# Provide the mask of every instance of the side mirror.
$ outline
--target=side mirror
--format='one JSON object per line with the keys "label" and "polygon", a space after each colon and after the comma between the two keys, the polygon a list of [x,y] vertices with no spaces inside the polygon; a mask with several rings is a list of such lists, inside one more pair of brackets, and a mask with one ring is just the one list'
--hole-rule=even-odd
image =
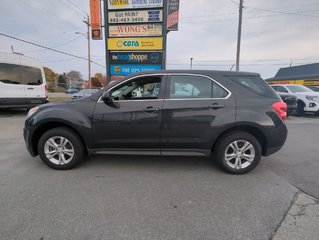
{"label": "side mirror", "polygon": [[112,103],[113,101],[113,100],[109,91],[106,91],[102,94],[101,99],[106,103]]}

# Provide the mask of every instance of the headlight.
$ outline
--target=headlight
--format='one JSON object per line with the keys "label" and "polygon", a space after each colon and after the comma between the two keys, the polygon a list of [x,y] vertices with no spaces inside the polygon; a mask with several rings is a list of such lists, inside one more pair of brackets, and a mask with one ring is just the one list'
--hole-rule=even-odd
{"label": "headlight", "polygon": [[38,111],[39,107],[37,106],[38,107],[34,107],[29,110],[27,116],[27,118],[31,117],[32,115]]}
{"label": "headlight", "polygon": [[307,96],[309,95],[305,96],[307,100],[312,101],[313,101],[317,98],[319,97],[317,96]]}

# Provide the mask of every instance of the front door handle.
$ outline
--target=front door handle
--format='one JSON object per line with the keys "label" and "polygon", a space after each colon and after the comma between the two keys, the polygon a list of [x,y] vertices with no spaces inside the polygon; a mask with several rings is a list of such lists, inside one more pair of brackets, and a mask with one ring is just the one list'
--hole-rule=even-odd
{"label": "front door handle", "polygon": [[221,108],[224,108],[224,105],[218,104],[219,103],[214,103],[209,107],[214,110]]}
{"label": "front door handle", "polygon": [[26,88],[29,90],[34,90],[34,88],[30,87]]}
{"label": "front door handle", "polygon": [[149,113],[158,112],[159,109],[158,108],[154,108],[151,106],[145,108],[144,107],[143,112]]}

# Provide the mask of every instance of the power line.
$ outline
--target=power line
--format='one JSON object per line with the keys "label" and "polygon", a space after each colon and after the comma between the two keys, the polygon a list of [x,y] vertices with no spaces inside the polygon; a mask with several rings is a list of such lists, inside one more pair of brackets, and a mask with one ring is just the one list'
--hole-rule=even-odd
{"label": "power line", "polygon": [[[275,14],[260,16],[253,16],[243,17],[246,19],[250,19],[266,17],[270,17],[284,15],[290,14],[288,15],[294,15],[310,17],[319,17],[318,15],[309,15],[305,13],[311,12],[315,12],[319,11],[319,10],[314,10],[294,12],[278,11],[278,9],[283,9],[287,10],[296,8],[300,9],[300,7],[318,5],[319,3],[312,3],[314,4],[309,4],[299,5],[295,7],[289,8],[284,8],[266,9],[250,7],[245,6],[244,8],[250,10],[248,9],[253,10],[270,12],[277,13]],[[227,15],[232,15],[238,12],[227,12],[229,13],[224,12],[224,13],[205,15],[199,15],[184,17],[181,18],[183,19],[196,18],[217,17]],[[204,21],[190,22],[183,22],[187,24],[196,23],[194,24],[201,23],[209,23],[219,21],[228,21],[237,20],[237,18],[224,18],[222,19],[217,19],[209,21],[205,20]],[[238,4],[237,2],[230,0],[232,2],[236,4]]]}
{"label": "power line", "polygon": [[[296,58],[278,59],[245,59],[240,61],[247,62],[279,62],[292,61],[290,60],[297,61],[312,61],[316,60],[319,61],[319,57],[311,57],[307,58]],[[231,63],[235,61],[233,59],[215,60],[214,59],[210,60],[204,60],[196,59],[196,62],[221,62],[219,63],[229,62]],[[185,62],[186,65],[187,64],[185,59],[176,59],[172,60],[166,60],[169,62]]]}
{"label": "power line", "polygon": [[[39,11],[45,15],[50,16],[50,15],[56,18],[55,19],[61,23],[66,23],[74,26],[79,27],[79,25],[77,25],[70,21],[59,16],[55,14],[51,11],[45,8],[41,5],[30,0],[21,0],[24,4],[32,8],[37,8]],[[51,17],[50,19],[52,19]]]}
{"label": "power line", "polygon": [[286,12],[274,10],[261,8],[251,7],[246,6],[246,8],[251,9],[257,10],[259,11],[263,11],[276,13],[290,15],[302,16],[307,17],[312,17],[319,18],[319,15],[311,15],[305,14],[302,12]]}
{"label": "power line", "polygon": [[67,3],[62,0],[60,0],[61,3],[68,8],[74,10],[74,12],[75,12],[80,15],[84,17],[86,17],[85,13],[84,15],[83,13],[84,12],[80,11],[76,8],[75,9],[73,5],[71,6],[67,4]]}
{"label": "power line", "polygon": [[[0,32],[0,36],[1,35],[5,37],[9,38],[22,42],[32,45],[49,50],[62,54],[70,56],[76,58],[88,61],[88,59],[84,57],[79,56],[69,53],[65,52],[55,49],[48,47],[35,43],[19,38],[5,34]],[[105,68],[106,67],[102,65],[93,61],[89,61],[97,65]]]}
{"label": "power line", "polygon": [[75,8],[79,10],[85,14],[86,15],[88,15],[88,13],[79,7],[70,0],[65,0],[68,2]]}
{"label": "power line", "polygon": [[[62,43],[57,45],[52,46],[49,48],[54,48],[63,46],[75,41],[82,37],[83,36],[79,36],[75,38]],[[48,49],[43,49],[41,50],[37,50],[26,52],[27,53],[39,52],[47,50]]]}
{"label": "power line", "polygon": [[59,59],[47,61],[40,61],[43,63],[49,63],[58,62],[62,62],[69,61],[77,59],[73,57],[71,58],[63,59]]}

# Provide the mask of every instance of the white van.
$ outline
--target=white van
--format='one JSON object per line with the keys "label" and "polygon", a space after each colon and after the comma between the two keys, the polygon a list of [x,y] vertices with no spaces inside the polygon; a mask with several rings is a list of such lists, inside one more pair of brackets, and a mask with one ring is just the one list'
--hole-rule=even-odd
{"label": "white van", "polygon": [[47,87],[43,68],[41,64],[38,60],[24,56],[20,54],[4,53],[0,52],[0,109],[15,108],[31,108],[35,106],[40,104],[47,103],[48,101]]}

